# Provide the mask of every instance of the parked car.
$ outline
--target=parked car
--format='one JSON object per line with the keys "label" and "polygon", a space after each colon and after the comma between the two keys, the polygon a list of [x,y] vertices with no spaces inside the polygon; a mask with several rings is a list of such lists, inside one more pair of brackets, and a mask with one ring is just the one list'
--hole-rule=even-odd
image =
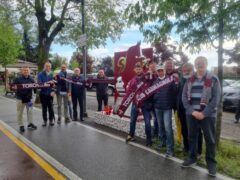
{"label": "parked car", "polygon": [[234,110],[237,106],[238,101],[240,98],[240,81],[235,81],[235,82],[228,86],[223,88],[223,109],[228,110],[226,109],[230,109]]}
{"label": "parked car", "polygon": [[224,79],[223,82],[223,87],[232,86],[230,85],[236,82],[237,81],[230,79]]}

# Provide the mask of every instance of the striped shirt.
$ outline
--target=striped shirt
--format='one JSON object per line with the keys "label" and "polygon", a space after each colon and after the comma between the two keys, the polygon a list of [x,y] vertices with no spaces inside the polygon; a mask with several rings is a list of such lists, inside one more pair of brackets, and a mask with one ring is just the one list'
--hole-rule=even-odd
{"label": "striped shirt", "polygon": [[202,79],[195,79],[195,80],[192,85],[191,94],[191,104],[194,110],[201,110],[200,104],[203,91],[204,84],[204,80]]}

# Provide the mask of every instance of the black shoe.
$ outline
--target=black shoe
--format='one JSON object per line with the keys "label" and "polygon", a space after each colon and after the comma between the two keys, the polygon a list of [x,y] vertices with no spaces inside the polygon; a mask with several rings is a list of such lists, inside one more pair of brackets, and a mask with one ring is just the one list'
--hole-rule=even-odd
{"label": "black shoe", "polygon": [[208,166],[208,172],[209,176],[214,177],[216,177],[216,166],[214,165],[210,166]]}
{"label": "black shoe", "polygon": [[20,131],[21,133],[25,132],[25,130],[24,126],[20,126]]}
{"label": "black shoe", "polygon": [[70,119],[69,118],[65,118],[65,123],[69,123],[70,121]]}
{"label": "black shoe", "polygon": [[50,121],[49,125],[52,126],[54,126],[54,124],[53,120],[50,120]]}
{"label": "black shoe", "polygon": [[128,135],[126,139],[126,143],[130,141],[135,141],[135,138],[129,135]]}
{"label": "black shoe", "polygon": [[36,130],[37,128],[37,126],[32,123],[31,122],[28,126],[28,129]]}
{"label": "black shoe", "polygon": [[83,122],[85,120],[82,118],[80,118],[80,121]]}
{"label": "black shoe", "polygon": [[235,120],[234,123],[237,123],[235,124],[239,123],[239,120]]}
{"label": "black shoe", "polygon": [[190,167],[196,164],[196,161],[188,159],[189,160],[185,160],[181,165],[181,167]]}
{"label": "black shoe", "polygon": [[46,127],[47,123],[45,120],[42,125],[44,127]]}
{"label": "black shoe", "polygon": [[171,152],[167,152],[166,154],[166,158],[170,158],[173,157],[173,153]]}
{"label": "black shoe", "polygon": [[61,118],[58,118],[58,119],[57,123],[60,124],[61,124]]}
{"label": "black shoe", "polygon": [[149,147],[153,146],[152,145],[152,141],[151,140],[147,140],[146,142],[146,146]]}

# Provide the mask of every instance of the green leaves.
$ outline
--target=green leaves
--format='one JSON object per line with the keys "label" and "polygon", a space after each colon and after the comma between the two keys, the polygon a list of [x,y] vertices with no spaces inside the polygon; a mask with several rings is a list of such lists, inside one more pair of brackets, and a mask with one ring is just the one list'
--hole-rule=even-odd
{"label": "green leaves", "polygon": [[0,64],[4,66],[5,66],[16,61],[17,56],[19,55],[20,51],[21,48],[19,35],[16,33],[12,25],[9,24],[5,22],[0,22]]}
{"label": "green leaves", "polygon": [[[178,34],[181,40],[181,43],[187,45],[191,50],[196,51],[201,49],[202,45],[210,44],[219,37],[218,31],[219,23],[219,18],[223,18],[224,24],[224,38],[227,40],[234,40],[239,39],[240,33],[240,3],[236,0],[227,1],[223,0],[224,7],[219,12],[219,1],[215,0],[142,0],[133,5],[129,5],[125,13],[128,16],[130,24],[136,24],[140,26],[140,30],[144,33],[146,40],[151,41],[156,41],[172,34]],[[150,22],[154,25],[145,25]]]}

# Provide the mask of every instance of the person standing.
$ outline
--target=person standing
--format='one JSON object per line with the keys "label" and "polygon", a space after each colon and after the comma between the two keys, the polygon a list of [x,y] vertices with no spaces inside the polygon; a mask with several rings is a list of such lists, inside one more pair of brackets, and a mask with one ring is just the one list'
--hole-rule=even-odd
{"label": "person standing", "polygon": [[207,58],[200,56],[195,59],[195,64],[196,72],[193,76],[189,78],[187,82],[184,86],[182,97],[183,104],[186,110],[186,114],[188,125],[189,147],[189,151],[188,158],[182,163],[182,167],[189,167],[196,163],[197,157],[197,148],[199,128],[203,132],[206,145],[206,158],[208,173],[211,176],[216,176],[216,170],[215,149],[215,131],[216,113],[216,109],[218,104],[220,100],[221,92],[220,84],[218,78],[214,75],[207,71],[207,67],[208,63]]}
{"label": "person standing", "polygon": [[65,123],[66,123],[70,122],[68,110],[68,96],[70,95],[69,86],[70,86],[66,79],[69,78],[67,72],[67,68],[66,64],[62,64],[61,67],[61,71],[58,73],[57,78],[57,90],[56,92],[57,96],[58,112],[58,124],[62,123],[61,122],[62,114],[62,102],[63,100],[64,109],[64,113]]}
{"label": "person standing", "polygon": [[[23,112],[25,107],[26,107],[27,113],[28,129],[31,129],[36,130],[37,128],[37,126],[33,124],[32,120],[33,112],[32,114],[33,109],[32,94],[32,89],[17,89],[16,93],[17,103],[17,119],[19,127],[20,132],[24,132],[25,130],[23,120]],[[21,70],[21,75],[14,80],[13,84],[25,84],[34,83],[34,80],[29,76],[30,71],[28,66],[23,66]]]}
{"label": "person standing", "polygon": [[[179,87],[179,92],[177,100],[177,109],[178,115],[180,119],[181,125],[181,131],[183,139],[184,151],[184,152],[188,153],[189,149],[188,129],[187,124],[186,115],[186,111],[183,104],[182,100],[182,96],[183,88],[187,80],[192,76],[194,72],[194,68],[192,64],[190,63],[184,63],[182,67],[182,76],[180,80]],[[201,129],[199,129],[198,144],[198,158],[200,158],[202,153],[202,134]]]}
{"label": "person standing", "polygon": [[[140,107],[139,109],[133,100],[132,104],[130,116],[130,130],[128,135],[126,139],[126,142],[133,141],[135,140],[135,133],[137,118],[139,113]],[[127,86],[126,93],[135,91],[136,88],[138,84],[142,81],[144,81],[145,77],[144,79],[143,69],[140,63],[136,63],[134,69],[134,73],[135,71],[136,76],[132,78],[129,82]]]}
{"label": "person standing", "polygon": [[[51,87],[47,87],[49,88],[44,88],[40,90],[40,100],[42,107],[42,114],[43,122],[42,126],[45,127],[47,124],[48,117],[47,116],[47,111],[49,114],[49,122],[50,126],[52,126],[54,125],[55,115],[54,117],[53,102],[53,97],[55,94],[54,89]],[[38,74],[38,83],[46,83],[53,84],[53,75],[51,72],[51,64],[48,62],[47,61],[44,65],[44,70]]]}
{"label": "person standing", "polygon": [[[154,106],[158,122],[159,128],[160,145],[159,145],[158,149],[161,149],[166,142],[167,148],[166,157],[171,157],[173,156],[174,148],[174,138],[172,124],[172,111],[173,107],[172,96],[176,94],[177,92],[177,86],[174,81],[173,82],[164,86],[158,91],[153,95]],[[162,66],[158,66],[157,69],[158,74],[158,78],[155,80],[153,84],[159,83],[169,77],[165,75],[165,68]],[[164,138],[164,134],[163,129],[165,130],[166,135],[166,139]]]}
{"label": "person standing", "polygon": [[[102,104],[103,102],[104,106],[107,106],[108,104],[108,92],[107,94],[108,88],[108,83],[96,83],[96,93],[98,104],[98,111],[102,111]],[[97,76],[97,79],[102,80],[107,80],[107,77],[106,77],[103,69],[100,69]]]}
{"label": "person standing", "polygon": [[[235,123],[239,123],[240,115],[240,99],[238,99],[238,103],[236,109],[235,119]],[[239,98],[240,96],[240,91],[239,93]]]}
{"label": "person standing", "polygon": [[[153,97],[147,100],[150,101],[151,101],[151,105],[152,111],[151,111],[153,115],[154,126],[153,133],[153,137],[157,137],[159,136],[158,123],[155,111],[154,112],[153,101]],[[146,73],[149,74],[149,78],[152,82],[153,81],[158,77],[156,69],[156,62],[152,61],[149,64],[149,71]]]}
{"label": "person standing", "polygon": [[71,79],[72,79],[73,83],[70,85],[73,107],[73,121],[77,121],[78,119],[77,104],[79,104],[80,112],[80,121],[83,121],[83,102],[84,88],[85,88],[84,84],[84,80],[82,76],[80,74],[80,70],[79,68],[75,68],[74,70],[74,74]]}

